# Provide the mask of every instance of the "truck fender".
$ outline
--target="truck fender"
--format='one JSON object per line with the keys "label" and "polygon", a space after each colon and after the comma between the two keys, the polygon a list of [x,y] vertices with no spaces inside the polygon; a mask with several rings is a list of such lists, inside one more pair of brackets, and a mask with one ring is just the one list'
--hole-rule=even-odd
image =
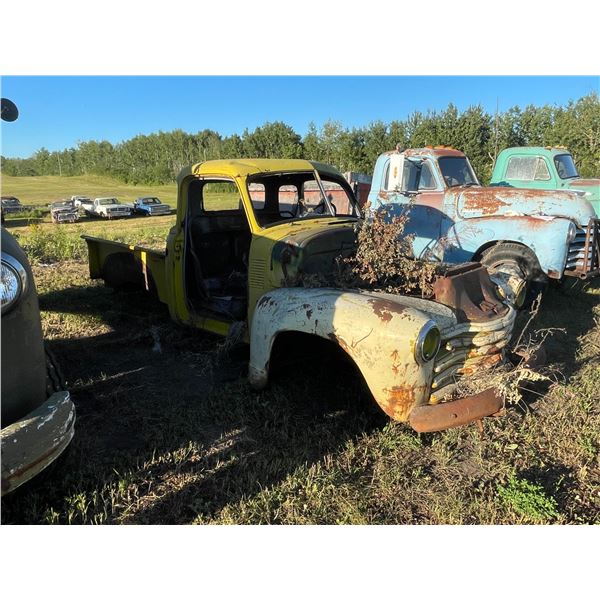
{"label": "truck fender", "polygon": [[575,225],[571,220],[562,217],[534,216],[501,216],[466,219],[455,223],[439,241],[434,251],[435,256],[443,256],[442,260],[453,263],[458,263],[479,259],[484,251],[498,242],[513,242],[530,248],[536,256],[543,272],[551,278],[560,278],[565,268],[569,246],[569,232]]}
{"label": "truck fender", "polygon": [[315,335],[335,343],[350,357],[361,373],[375,400],[391,418],[405,422],[413,406],[428,402],[434,361],[419,365],[414,355],[417,336],[430,319],[424,312],[403,304],[400,296],[397,301],[376,293],[326,288],[299,288],[277,288],[259,298],[252,320],[250,342],[249,382],[255,389],[262,389],[268,384],[269,364],[274,343],[278,335],[284,332],[300,332]]}

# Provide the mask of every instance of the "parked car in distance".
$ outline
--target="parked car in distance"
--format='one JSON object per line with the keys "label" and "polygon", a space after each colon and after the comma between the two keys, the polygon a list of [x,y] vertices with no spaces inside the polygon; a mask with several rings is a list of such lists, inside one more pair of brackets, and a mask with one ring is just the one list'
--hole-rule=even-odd
{"label": "parked car in distance", "polygon": [[79,220],[80,216],[78,210],[74,205],[74,201],[70,200],[62,200],[51,203],[49,206],[52,222],[56,224],[63,223],[73,223]]}
{"label": "parked car in distance", "polygon": [[82,204],[86,213],[104,218],[110,219],[129,216],[132,214],[132,205],[120,203],[116,197],[104,197],[102,198],[95,198],[91,204],[83,203]]}
{"label": "parked car in distance", "polygon": [[70,199],[73,203],[76,208],[80,208],[84,209],[83,204],[92,204],[92,200],[89,197],[85,196],[77,195],[73,195]]}
{"label": "parked car in distance", "polygon": [[513,147],[502,150],[498,156],[494,166],[490,185],[522,188],[552,190],[560,189],[574,191],[581,195],[592,204],[598,217],[600,217],[600,178],[582,178],[579,174],[572,156],[565,147],[561,146],[553,147]]}
{"label": "parked car in distance", "polygon": [[159,198],[155,197],[140,197],[135,200],[133,204],[133,213],[139,214],[147,216],[166,215],[171,213],[171,207],[168,205],[161,202]]}
{"label": "parked car in distance", "polygon": [[6,214],[15,214],[31,210],[33,208],[29,206],[23,206],[18,198],[11,196],[2,196],[0,200],[0,205],[1,221],[4,222]]}

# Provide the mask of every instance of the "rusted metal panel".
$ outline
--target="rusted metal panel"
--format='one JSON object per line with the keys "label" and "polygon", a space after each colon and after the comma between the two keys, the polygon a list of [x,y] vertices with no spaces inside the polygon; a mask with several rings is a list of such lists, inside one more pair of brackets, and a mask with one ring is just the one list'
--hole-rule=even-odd
{"label": "rusted metal panel", "polygon": [[[415,407],[439,401],[444,395],[446,387],[457,379],[491,367],[505,360],[504,350],[514,327],[515,310],[498,302],[500,315],[493,312],[479,322],[460,320],[456,309],[434,301],[375,292],[355,290],[338,290],[327,288],[290,288],[270,291],[258,301],[252,324],[249,379],[254,387],[261,388],[267,384],[271,350],[278,333],[294,331],[309,333],[328,339],[340,346],[353,360],[361,372],[375,400],[386,414],[395,420],[406,421]],[[415,357],[415,344],[420,331],[432,318],[440,330],[442,349],[435,360],[421,363]],[[475,266],[472,276],[487,277],[486,270]],[[465,297],[469,294],[468,286],[463,286]],[[458,280],[460,272],[453,275]]]}
{"label": "rusted metal panel", "polygon": [[438,431],[467,424],[487,416],[493,415],[503,408],[503,400],[492,388],[479,393],[450,402],[433,405],[419,406],[412,410],[409,417],[409,422],[412,428],[419,432],[427,432]]}
{"label": "rusted metal panel", "polygon": [[2,429],[1,434],[2,462],[2,473],[1,477],[2,495],[14,490],[40,472],[58,457],[68,445],[74,435],[75,409],[68,391],[54,393],[43,405],[16,422]]}
{"label": "rusted metal panel", "polygon": [[586,228],[578,228],[574,240],[570,243],[564,275],[573,276],[586,279],[600,275],[600,219],[591,219]]}
{"label": "rusted metal panel", "polygon": [[466,263],[448,271],[445,277],[438,278],[433,286],[435,300],[451,307],[456,310],[459,322],[474,321],[485,321],[498,315],[505,315],[508,311],[508,306],[503,303],[496,292],[496,285],[487,277],[482,276],[485,269],[478,263]]}

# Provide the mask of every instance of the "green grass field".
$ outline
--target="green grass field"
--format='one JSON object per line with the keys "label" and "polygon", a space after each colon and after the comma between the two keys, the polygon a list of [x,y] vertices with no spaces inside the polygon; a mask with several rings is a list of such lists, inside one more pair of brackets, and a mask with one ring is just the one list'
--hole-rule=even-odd
{"label": "green grass field", "polygon": [[2,195],[8,195],[17,196],[23,205],[46,208],[49,203],[76,195],[84,195],[92,198],[110,196],[115,196],[120,200],[127,202],[133,202],[136,198],[144,196],[157,196],[165,203],[175,206],[177,189],[175,184],[150,186],[132,186],[108,177],[91,175],[87,176],[64,177],[52,176],[28,177],[17,177],[2,175],[1,188]]}
{"label": "green grass field", "polygon": [[[2,500],[2,523],[228,523],[509,524],[600,524],[600,283],[548,289],[535,322],[536,329],[558,328],[547,342],[549,380],[534,388],[502,416],[485,420],[482,433],[474,425],[432,434],[418,434],[405,425],[389,421],[363,389],[356,375],[330,362],[299,363],[280,375],[265,391],[253,392],[246,381],[248,350],[245,346],[226,347],[220,338],[173,324],[165,307],[141,292],[115,292],[88,277],[85,248],[77,236],[84,232],[140,243],[161,244],[171,221],[168,217],[88,222],[73,226],[14,226],[7,222],[31,256],[39,294],[45,340],[60,362],[77,410],[76,434],[67,452],[44,473]],[[131,199],[140,193],[134,188],[117,196]],[[11,192],[27,202],[27,195],[14,188]]]}

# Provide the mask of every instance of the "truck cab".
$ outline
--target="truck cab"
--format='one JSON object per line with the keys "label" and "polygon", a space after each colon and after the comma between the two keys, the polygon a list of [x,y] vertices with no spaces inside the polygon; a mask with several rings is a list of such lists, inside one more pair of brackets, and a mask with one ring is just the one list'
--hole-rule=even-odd
{"label": "truck cab", "polygon": [[600,178],[582,178],[579,174],[572,156],[564,146],[555,146],[553,147],[513,147],[502,150],[498,156],[494,166],[490,185],[545,190],[566,190],[573,191],[582,196],[592,204],[597,216],[600,217]]}
{"label": "truck cab", "polygon": [[371,210],[385,210],[391,219],[410,209],[410,219],[406,232],[414,236],[413,250],[416,257],[437,261],[453,263],[480,261],[492,270],[512,279],[525,282],[530,300],[549,278],[558,279],[568,276],[586,279],[600,275],[600,223],[592,206],[583,196],[570,191],[536,190],[481,186],[465,154],[453,148],[441,146],[404,150],[400,149],[382,154],[376,162],[369,199]]}

